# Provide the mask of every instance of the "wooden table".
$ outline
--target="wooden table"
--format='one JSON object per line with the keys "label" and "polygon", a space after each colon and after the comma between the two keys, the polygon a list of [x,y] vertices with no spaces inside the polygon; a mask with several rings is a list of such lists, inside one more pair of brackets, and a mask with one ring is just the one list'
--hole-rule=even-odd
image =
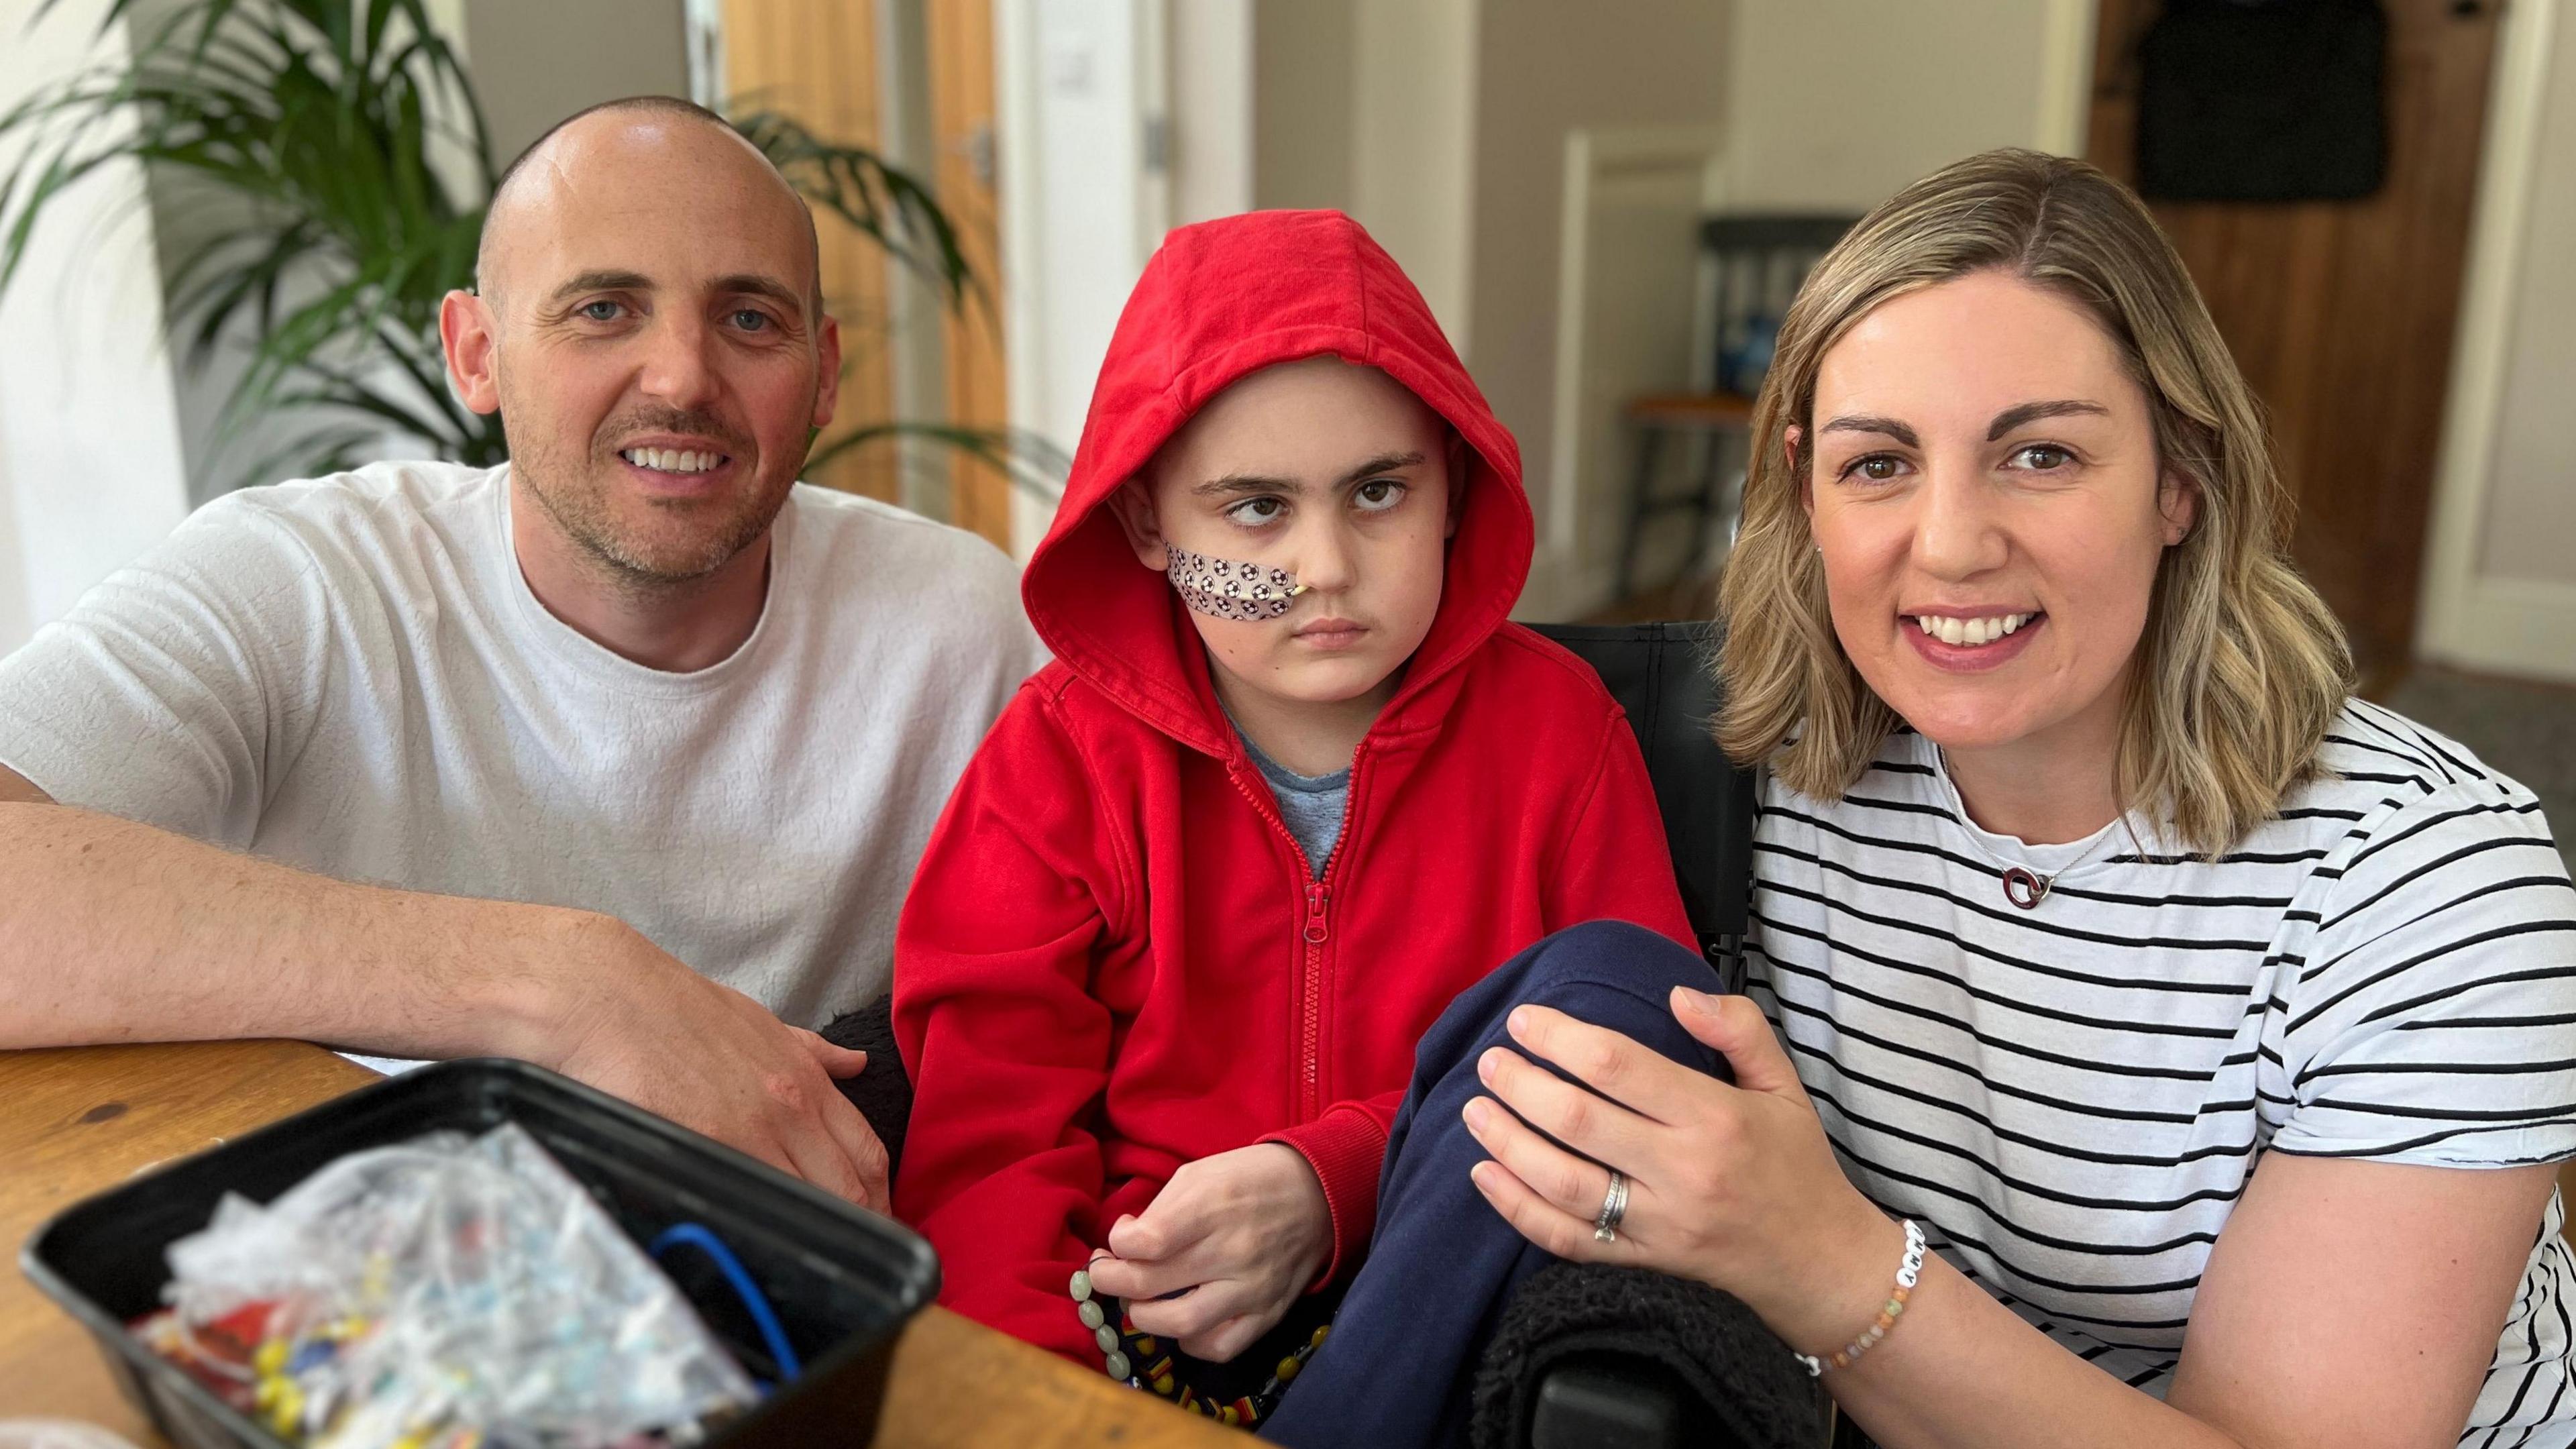
{"label": "wooden table", "polygon": [[[266,1041],[0,1052],[0,1349],[0,1416],[57,1416],[92,1421],[142,1443],[158,1444],[113,1386],[87,1333],[37,1292],[18,1269],[18,1250],[41,1222],[70,1204],[161,1162],[185,1156],[373,1080],[371,1072],[303,1043]],[[892,1449],[993,1445],[1021,1449],[1110,1444],[1140,1449],[1222,1449],[1251,1442],[934,1306],[909,1324],[895,1351],[878,1443]]]}

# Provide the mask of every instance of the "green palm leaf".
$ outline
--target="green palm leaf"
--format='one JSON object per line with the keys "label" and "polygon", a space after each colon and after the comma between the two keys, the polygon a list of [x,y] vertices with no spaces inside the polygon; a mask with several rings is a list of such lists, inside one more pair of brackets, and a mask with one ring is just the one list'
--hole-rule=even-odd
{"label": "green palm leaf", "polygon": [[[484,114],[465,69],[420,0],[192,0],[147,25],[134,0],[110,0],[104,25],[128,24],[133,43],[125,60],[95,63],[0,115],[0,136],[26,141],[22,159],[0,180],[0,291],[16,278],[36,223],[62,191],[107,163],[132,158],[218,215],[168,274],[171,337],[189,366],[204,368],[231,339],[249,353],[222,411],[216,446],[226,449],[261,418],[318,413],[319,428],[239,474],[258,482],[280,468],[310,476],[353,458],[388,431],[411,435],[439,456],[488,465],[507,456],[497,419],[469,413],[448,393],[436,324],[442,297],[471,283],[476,244],[496,169]],[[814,205],[866,235],[927,280],[953,309],[982,294],[952,222],[925,185],[868,150],[831,143],[792,118],[764,108],[734,120]],[[884,422],[834,447],[901,435],[933,438],[991,463],[1019,483],[1049,492],[1053,451],[1036,452],[999,432]],[[445,147],[466,158],[471,184],[455,190],[431,159]]]}

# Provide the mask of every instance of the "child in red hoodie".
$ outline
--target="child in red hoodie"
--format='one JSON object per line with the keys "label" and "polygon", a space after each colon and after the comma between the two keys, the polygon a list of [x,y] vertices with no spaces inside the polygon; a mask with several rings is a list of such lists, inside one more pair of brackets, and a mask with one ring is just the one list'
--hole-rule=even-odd
{"label": "child in red hoodie", "polygon": [[1296,1375],[1371,1241],[1390,1132],[1426,1030],[1503,961],[1572,924],[1609,917],[1690,941],[1652,791],[1630,728],[1588,667],[1507,619],[1530,565],[1533,529],[1515,450],[1402,271],[1352,221],[1332,211],[1238,216],[1173,232],[1147,269],[1117,326],[1055,526],[1027,567],[1023,598],[1057,660],[1023,687],[964,776],[928,848],[898,929],[893,1023],[917,1089],[894,1204],[942,1253],[946,1304],[1016,1336],[1236,1420],[1262,1417]]}

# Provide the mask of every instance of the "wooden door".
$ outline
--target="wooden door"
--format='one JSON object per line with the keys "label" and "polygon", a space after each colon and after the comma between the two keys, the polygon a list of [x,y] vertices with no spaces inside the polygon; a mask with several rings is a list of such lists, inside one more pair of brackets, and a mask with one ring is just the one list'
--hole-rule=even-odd
{"label": "wooden door", "polygon": [[[874,148],[880,135],[875,0],[724,0],[725,95],[732,110],[774,110],[791,116],[823,138]],[[844,367],[836,419],[818,447],[857,427],[884,422],[891,413],[892,385],[886,266],[883,251],[825,212],[817,217],[825,304],[841,327]],[[901,501],[898,449],[883,444],[850,448],[808,474],[808,481],[888,501]]]}
{"label": "wooden door", "polygon": [[[994,144],[995,74],[990,0],[724,0],[726,87],[736,106],[786,111],[829,139],[876,148],[883,147],[885,90],[879,44],[880,3],[913,7],[924,28],[932,153],[918,158],[888,157],[928,181],[952,219],[977,282],[977,295],[940,318],[944,392],[935,414],[905,420],[999,430],[1005,425]],[[891,265],[883,251],[826,215],[820,218],[826,304],[841,324],[845,363],[839,413],[823,442],[892,416],[895,364],[889,288],[923,286]],[[944,460],[947,493],[913,500],[918,506],[1009,547],[1009,481],[997,468],[959,450]],[[901,476],[906,450],[876,443],[844,452],[811,474],[811,481],[890,501],[906,501]]]}
{"label": "wooden door", "polygon": [[[958,227],[961,246],[979,285],[976,295],[943,318],[947,415],[955,425],[1000,431],[1008,425],[1001,329],[1002,282],[998,252],[997,134],[992,0],[925,0],[935,164],[931,179],[940,201]],[[1007,551],[1011,546],[1010,480],[993,466],[961,452],[950,462],[950,523],[983,535]]]}
{"label": "wooden door", "polygon": [[[2498,0],[2386,0],[2388,175],[2378,193],[2355,202],[2149,203],[2183,257],[2245,375],[2269,413],[2284,474],[2298,501],[2296,557],[2350,631],[2368,689],[2394,682],[2409,658],[2496,32]],[[2155,0],[2101,0],[2088,158],[2125,181],[2135,175],[2136,41],[2158,10]]]}

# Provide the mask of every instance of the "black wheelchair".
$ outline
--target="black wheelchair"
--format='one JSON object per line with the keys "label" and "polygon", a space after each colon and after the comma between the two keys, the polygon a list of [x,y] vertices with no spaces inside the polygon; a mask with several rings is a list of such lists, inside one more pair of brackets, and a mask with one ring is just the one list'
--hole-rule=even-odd
{"label": "black wheelchair", "polygon": [[[1665,827],[1673,868],[1698,945],[1729,991],[1743,990],[1754,812],[1754,776],[1725,759],[1709,732],[1719,699],[1710,660],[1716,626],[1706,623],[1650,623],[1618,626],[1538,625],[1533,629],[1577,655],[1598,673],[1635,730]],[[1605,1352],[1574,1355],[1540,1373],[1519,1414],[1512,1449],[1678,1449],[1684,1444],[1723,1449],[1731,1440],[1694,1415],[1690,1395],[1660,1366],[1635,1356]],[[886,1143],[890,1158],[899,1155],[912,1096],[892,1037],[889,1003],[882,1001],[833,1023],[824,1033],[836,1043],[870,1052],[868,1071],[844,1087]]]}

